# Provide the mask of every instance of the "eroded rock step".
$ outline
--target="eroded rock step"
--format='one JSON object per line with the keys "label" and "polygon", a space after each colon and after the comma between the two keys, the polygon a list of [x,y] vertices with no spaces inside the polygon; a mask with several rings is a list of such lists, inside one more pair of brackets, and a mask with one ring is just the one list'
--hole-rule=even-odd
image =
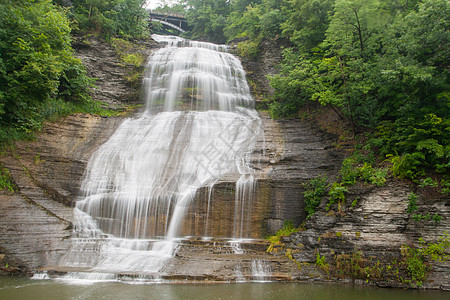
{"label": "eroded rock step", "polygon": [[190,238],[180,240],[174,257],[169,259],[165,262],[164,267],[157,272],[120,272],[116,273],[100,272],[87,268],[76,268],[60,266],[50,266],[40,269],[40,272],[49,278],[55,278],[97,280],[161,282],[194,282],[198,281],[205,282],[240,282],[263,281],[294,281],[300,274],[300,267],[284,255],[272,255],[266,251],[269,242],[262,240],[250,240],[240,241],[225,239],[212,239]]}

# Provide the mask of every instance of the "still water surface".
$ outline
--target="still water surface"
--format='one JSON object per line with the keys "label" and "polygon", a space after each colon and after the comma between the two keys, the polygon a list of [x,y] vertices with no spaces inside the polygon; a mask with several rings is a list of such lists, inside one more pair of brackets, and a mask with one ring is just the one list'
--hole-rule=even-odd
{"label": "still water surface", "polygon": [[445,292],[408,290],[386,289],[345,285],[326,285],[271,283],[214,284],[131,284],[104,282],[89,284],[78,284],[48,280],[35,280],[11,278],[0,278],[0,299],[5,300],[11,299],[18,300],[28,299],[32,300],[67,299],[124,299],[128,300],[135,299],[155,299],[159,300],[174,299],[242,299],[249,300],[276,299],[335,300],[390,300],[417,300],[421,299],[425,300],[449,299],[450,294]]}

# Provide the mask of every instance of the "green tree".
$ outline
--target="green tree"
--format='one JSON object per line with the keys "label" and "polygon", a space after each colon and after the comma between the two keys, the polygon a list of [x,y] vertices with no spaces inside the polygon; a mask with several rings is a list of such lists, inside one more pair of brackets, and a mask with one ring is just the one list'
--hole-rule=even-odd
{"label": "green tree", "polygon": [[191,35],[192,38],[197,39],[207,40],[212,42],[225,43],[227,39],[224,34],[224,29],[226,25],[226,18],[228,17],[230,10],[229,1],[225,0],[187,0],[186,3],[189,8],[186,14],[186,18],[190,26],[193,27]]}
{"label": "green tree", "polygon": [[341,56],[347,55],[358,56],[358,53],[355,53],[356,50],[362,53],[366,48],[371,36],[375,34],[385,25],[386,19],[384,15],[385,11],[381,9],[377,0],[336,0],[334,14],[331,18],[329,26],[326,33],[327,37],[325,42],[335,51]]}
{"label": "green tree", "polygon": [[64,13],[53,5],[50,0],[20,0],[16,1],[0,1],[0,85],[2,89],[0,96],[0,123],[4,126],[15,125],[26,131],[32,128],[38,128],[42,120],[52,108],[56,100],[62,96],[73,101],[81,102],[87,100],[87,88],[89,81],[85,74],[84,68],[79,60],[73,57],[73,53],[70,43],[71,39],[69,22]]}
{"label": "green tree", "polygon": [[183,16],[186,12],[186,4],[184,1],[169,5],[168,3],[162,2],[162,4],[154,10],[159,12],[168,13],[174,13],[183,14]]}
{"label": "green tree", "polygon": [[111,18],[117,27],[116,32],[122,35],[140,36],[144,36],[147,32],[147,21],[148,15],[144,8],[146,4],[146,0],[125,0],[117,3],[113,8],[111,14]]}
{"label": "green tree", "polygon": [[230,41],[235,38],[248,37],[251,39],[257,39],[261,31],[261,21],[262,11],[260,6],[249,5],[243,13],[233,11],[230,15],[227,20],[227,26],[225,29],[225,33]]}
{"label": "green tree", "polygon": [[126,35],[138,37],[145,35],[147,31],[148,24],[147,19],[146,4],[146,0],[72,0],[73,6],[73,16],[81,30],[91,32],[102,34],[108,37],[112,35]]}
{"label": "green tree", "polygon": [[[444,173],[448,171],[450,155],[448,124],[448,115],[450,99],[448,71],[450,10],[448,0],[402,1],[387,1],[337,0],[331,13],[324,41],[317,46],[317,41],[309,40],[304,27],[300,29],[286,23],[297,18],[306,23],[308,14],[300,15],[300,9],[316,1],[292,0],[289,21],[283,24],[284,34],[294,42],[295,48],[286,51],[279,75],[271,77],[271,84],[275,89],[274,102],[271,106],[272,114],[278,116],[295,114],[301,106],[313,101],[330,106],[341,116],[351,121],[355,132],[364,128],[376,129],[371,144],[379,149],[382,155],[391,154],[395,166],[410,178],[415,178],[429,169]],[[323,28],[317,24],[310,28],[323,32]],[[295,36],[303,37],[296,41]]]}
{"label": "green tree", "polygon": [[445,0],[427,0],[419,5],[417,11],[413,10],[393,24],[386,32],[383,41],[385,53],[376,66],[380,71],[377,80],[380,117],[383,121],[378,133],[379,139],[375,140],[384,154],[409,155],[415,153],[414,157],[424,157],[420,161],[416,160],[412,164],[420,163],[420,166],[428,168],[438,168],[442,173],[449,169],[448,161],[450,157],[448,124],[449,98],[449,84],[448,63],[450,34],[447,27],[450,22],[450,3]]}
{"label": "green tree", "polygon": [[254,5],[261,4],[262,2],[262,0],[230,0],[231,7],[231,11],[234,12],[238,13],[242,15],[245,11],[249,5]]}
{"label": "green tree", "polygon": [[287,9],[288,19],[281,26],[284,36],[288,37],[296,46],[304,51],[308,51],[313,48],[317,47],[325,38],[325,33],[328,27],[330,16],[333,11],[334,0],[290,0]]}
{"label": "green tree", "polygon": [[286,17],[283,11],[287,1],[261,0],[263,1],[245,1],[249,4],[244,9],[241,1],[236,9],[232,9],[230,15],[227,20],[227,25],[225,33],[229,41],[237,38],[246,37],[258,44],[265,38],[271,38],[275,37],[281,33],[281,24],[286,21]]}

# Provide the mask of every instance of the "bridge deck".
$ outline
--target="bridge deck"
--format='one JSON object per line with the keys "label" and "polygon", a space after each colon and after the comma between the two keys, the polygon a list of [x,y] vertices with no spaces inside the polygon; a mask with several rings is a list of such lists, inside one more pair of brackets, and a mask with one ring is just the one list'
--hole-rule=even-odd
{"label": "bridge deck", "polygon": [[150,21],[153,21],[158,22],[175,29],[181,32],[186,32],[187,28],[188,30],[188,25],[186,20],[183,15],[179,14],[162,13],[162,12],[155,11],[151,11],[150,14]]}

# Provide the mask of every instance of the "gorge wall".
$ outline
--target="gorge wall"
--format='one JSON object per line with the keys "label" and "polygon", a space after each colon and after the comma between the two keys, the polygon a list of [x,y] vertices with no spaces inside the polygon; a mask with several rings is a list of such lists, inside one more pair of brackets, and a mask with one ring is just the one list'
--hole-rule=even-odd
{"label": "gorge wall", "polygon": [[[0,242],[1,252],[5,254],[10,266],[21,266],[33,269],[46,264],[50,253],[64,253],[69,245],[67,238],[71,235],[72,208],[77,198],[84,170],[92,153],[110,137],[122,121],[123,117],[100,117],[87,114],[75,114],[54,123],[47,123],[33,142],[18,142],[13,152],[1,158],[2,164],[9,169],[19,190],[15,193],[2,192],[2,206],[0,222],[2,229]],[[259,141],[255,153],[265,153],[264,158],[253,162],[255,167],[264,171],[257,182],[256,194],[251,205],[251,218],[252,238],[263,238],[281,228],[285,220],[292,220],[298,225],[305,217],[301,183],[324,172],[333,177],[341,164],[341,154],[329,146],[332,139],[304,121],[295,119],[275,121],[262,112],[265,137]],[[110,107],[117,107],[122,104],[139,102],[133,96],[137,94],[124,78],[128,71],[126,66],[120,63],[113,47],[96,39],[78,41],[75,45],[78,55],[86,65],[90,76],[98,78],[92,96]],[[215,184],[212,194],[214,209],[208,215],[205,191],[199,191],[181,230],[181,235],[209,235],[219,237],[230,237],[233,224],[235,182],[225,180]],[[207,217],[210,221],[206,231],[203,225]]]}
{"label": "gorge wall", "polygon": [[[67,251],[72,228],[72,207],[77,198],[86,164],[93,152],[109,138],[122,121],[122,117],[101,117],[84,114],[75,114],[54,123],[47,123],[34,142],[18,142],[15,149],[8,155],[0,158],[1,163],[9,169],[19,191],[13,193],[0,191],[0,261],[8,262],[9,268],[4,268],[3,273],[24,273],[46,265],[50,256],[62,255]],[[348,205],[340,211],[325,212],[325,204],[320,205],[320,211],[306,222],[305,230],[283,239],[285,246],[278,254],[266,254],[263,249],[261,255],[269,255],[280,264],[292,264],[292,260],[285,258],[286,249],[291,249],[293,258],[304,267],[294,269],[289,265],[289,276],[285,275],[284,280],[334,280],[313,266],[317,253],[331,260],[338,254],[347,254],[359,251],[367,258],[371,257],[387,261],[400,257],[402,245],[418,245],[418,238],[422,237],[427,241],[436,241],[449,227],[449,200],[430,199],[422,208],[444,216],[440,223],[418,223],[412,220],[406,212],[407,199],[412,187],[393,179],[385,187],[379,188],[363,185],[351,191],[349,199],[359,198],[355,207]],[[264,157],[253,162],[254,167],[261,170],[252,204],[251,217],[252,238],[263,238],[281,228],[285,220],[292,220],[297,226],[305,220],[302,183],[324,173],[331,180],[336,177],[344,156],[343,151],[332,146],[336,138],[324,132],[316,125],[302,119],[271,120],[265,112],[261,112],[265,135],[259,142],[254,154],[265,153]],[[138,102],[136,90],[124,79],[128,67],[120,63],[113,47],[95,39],[75,45],[80,58],[84,61],[91,76],[99,78],[93,96],[113,108],[125,103]],[[208,216],[206,199],[207,189],[200,191],[189,209],[188,216],[184,222],[181,234],[205,235],[204,220],[209,219],[207,234],[218,237],[227,236],[230,231],[235,184],[230,181],[224,180],[216,184],[212,192],[214,211]],[[264,60],[259,63],[243,61],[250,77],[264,93],[271,93],[265,75],[275,72],[274,65],[279,56],[277,50],[266,45]],[[433,272],[424,287],[450,289],[449,281],[450,265],[446,262],[433,264]],[[192,243],[192,253],[185,249],[178,255],[198,259],[197,245]],[[215,277],[221,274],[212,267],[218,259],[212,249],[210,262]],[[194,270],[200,274],[207,274],[207,270]],[[396,286],[391,281],[378,284]],[[185,264],[186,272],[193,271]]]}

